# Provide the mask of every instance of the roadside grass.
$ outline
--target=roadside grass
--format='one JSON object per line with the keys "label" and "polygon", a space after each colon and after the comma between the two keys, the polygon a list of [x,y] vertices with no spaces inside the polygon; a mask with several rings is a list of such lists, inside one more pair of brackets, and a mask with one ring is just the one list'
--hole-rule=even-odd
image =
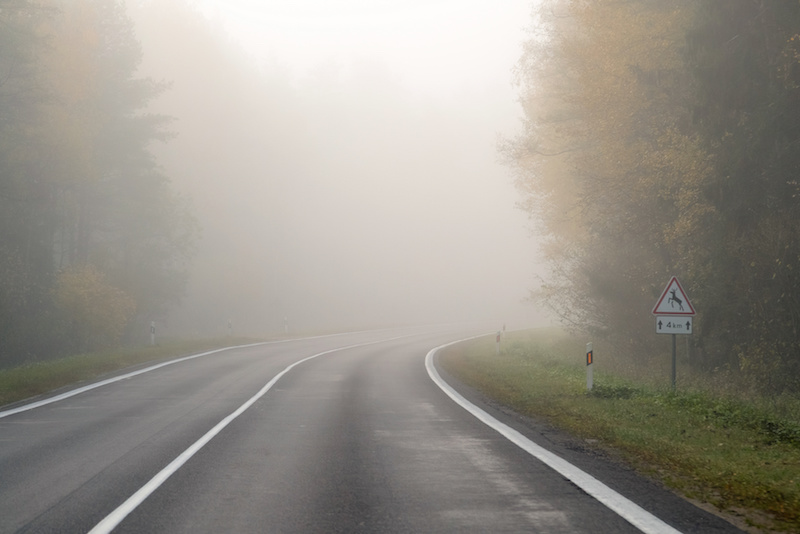
{"label": "roadside grass", "polygon": [[504,340],[500,356],[495,355],[495,338],[486,338],[448,347],[440,356],[441,365],[453,376],[521,414],[542,418],[579,438],[596,441],[595,445],[617,453],[638,470],[691,499],[712,505],[721,512],[740,518],[752,527],[771,532],[800,532],[800,399],[784,397],[779,399],[741,399],[733,392],[726,394],[698,389],[696,385],[673,393],[668,386],[630,380],[604,371],[595,363],[593,391],[587,392],[583,344],[552,328],[509,333]]}
{"label": "roadside grass", "polygon": [[9,404],[41,395],[63,387],[97,379],[102,376],[112,374],[120,370],[148,363],[155,363],[201,352],[229,346],[251,343],[258,340],[238,338],[221,338],[198,340],[174,340],[151,346],[124,348],[94,353],[83,354],[6,369],[0,369],[0,407]]}

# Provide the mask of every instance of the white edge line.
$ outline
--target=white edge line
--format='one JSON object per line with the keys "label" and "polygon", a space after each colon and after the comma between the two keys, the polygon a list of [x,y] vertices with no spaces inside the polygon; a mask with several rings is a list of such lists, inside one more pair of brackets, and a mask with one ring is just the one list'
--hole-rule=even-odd
{"label": "white edge line", "polygon": [[647,534],[681,534],[681,532],[672,527],[604,484],[592,476],[553,453],[538,445],[517,431],[496,419],[480,408],[470,402],[444,381],[437,371],[433,362],[434,356],[439,350],[455,344],[485,336],[476,336],[436,347],[427,353],[425,363],[430,378],[454,401],[482,422],[496,431],[513,443],[563,476],[637,528]]}
{"label": "white edge line", "polygon": [[4,411],[0,411],[0,418],[2,418],[64,400],[97,388],[117,382],[164,367],[197,358],[224,351],[268,344],[277,342],[262,342],[256,343],[222,348],[188,356],[154,365],[149,367],[128,373],[87,385],[61,394]]}
{"label": "white edge line", "polygon": [[304,340],[310,340],[328,337],[334,337],[362,332],[346,332],[326,335],[263,342],[225,347],[168,361],[135,371],[104,380],[51,397],[0,412],[0,419],[19,413],[27,411],[64,400],[97,388],[124,380],[171,365],[201,357],[225,351],[237,349],[272,344],[285,343]]}
{"label": "white edge line", "polygon": [[393,338],[379,340],[332,349],[309,356],[295,362],[276,375],[257,393],[232,413],[226,417],[171,462],[122,504],[91,529],[88,534],[108,534],[147,498],[204,446],[227,426],[256,402],[271,389],[277,381],[295,367],[305,362],[330,353],[401,339],[406,335]]}

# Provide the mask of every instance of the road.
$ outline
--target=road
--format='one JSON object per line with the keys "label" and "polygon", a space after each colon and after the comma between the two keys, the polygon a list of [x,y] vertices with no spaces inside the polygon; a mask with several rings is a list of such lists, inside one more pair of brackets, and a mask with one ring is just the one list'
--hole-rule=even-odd
{"label": "road", "polygon": [[[299,533],[490,532],[595,533],[740,532],[732,526],[546,428],[494,409],[464,387],[457,388],[490,417],[525,439],[531,439],[610,493],[595,494],[580,481],[552,468],[460,406],[431,379],[425,360],[435,361],[434,347],[465,337],[464,332],[422,332],[378,331],[262,344],[208,354],[128,377],[34,409],[13,413],[0,411],[0,532],[73,533],[100,532],[242,532]],[[642,508],[645,527],[613,509],[615,502]]]}

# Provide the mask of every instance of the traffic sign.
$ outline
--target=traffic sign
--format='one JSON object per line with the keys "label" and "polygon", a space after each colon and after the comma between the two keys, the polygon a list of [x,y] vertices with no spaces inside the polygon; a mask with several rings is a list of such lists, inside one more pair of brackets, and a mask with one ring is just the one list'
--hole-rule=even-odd
{"label": "traffic sign", "polygon": [[667,285],[652,311],[653,315],[695,316],[695,312],[688,297],[679,282],[677,277],[673,276]]}
{"label": "traffic sign", "polygon": [[692,334],[693,318],[691,317],[669,316],[656,316],[656,333],[661,334]]}

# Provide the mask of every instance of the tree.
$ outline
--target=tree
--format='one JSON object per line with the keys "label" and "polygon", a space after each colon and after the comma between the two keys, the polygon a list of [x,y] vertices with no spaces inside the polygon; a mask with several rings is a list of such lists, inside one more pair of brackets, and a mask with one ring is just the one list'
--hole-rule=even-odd
{"label": "tree", "polygon": [[38,329],[48,332],[47,314],[51,307],[49,291],[53,280],[52,249],[52,211],[48,177],[41,159],[39,131],[36,112],[47,97],[47,91],[38,77],[38,57],[45,45],[36,28],[55,13],[52,8],[43,3],[21,0],[0,0],[0,337],[3,341],[0,347],[0,359],[13,358],[17,361],[50,347],[51,336],[35,334]]}
{"label": "tree", "polygon": [[[89,0],[79,3],[59,0],[0,0],[0,332],[3,340],[0,359],[5,364],[58,355],[68,348],[81,349],[110,344],[119,338],[120,324],[133,316],[146,323],[179,298],[195,226],[183,201],[174,193],[150,152],[152,142],[168,138],[166,117],[147,114],[145,108],[166,86],[135,75],[142,54],[122,2],[114,0]],[[82,319],[95,306],[108,314],[104,321]],[[95,295],[90,299],[76,300],[75,295]],[[82,312],[76,302],[88,303]]]}
{"label": "tree", "polygon": [[776,0],[717,0],[706,3],[604,0],[548,2],[543,11],[544,28],[529,43],[519,66],[527,122],[524,134],[503,148],[516,171],[527,209],[544,221],[556,282],[545,286],[544,296],[568,321],[625,343],[635,355],[653,340],[650,307],[670,274],[681,276],[699,314],[693,339],[702,367],[740,372],[758,386],[770,391],[797,390],[800,353],[797,337],[800,308],[795,271],[800,260],[798,210],[798,113],[800,109],[800,5]]}
{"label": "tree", "polygon": [[710,212],[696,194],[708,171],[707,158],[687,129],[685,80],[680,52],[690,8],[688,2],[624,2],[608,0],[593,2],[552,2],[543,7],[542,23],[546,28],[529,42],[519,68],[524,107],[528,120],[525,133],[503,148],[518,173],[518,184],[527,198],[525,206],[541,219],[549,237],[547,249],[555,277],[544,287],[543,296],[569,323],[641,348],[646,339],[638,333],[652,330],[649,308],[668,274],[692,268],[681,261],[685,254],[675,237],[686,224],[697,230]]}
{"label": "tree", "polygon": [[127,294],[107,282],[104,276],[93,267],[89,265],[82,268],[73,268],[60,274],[55,289],[55,299],[57,307],[68,317],[74,351],[83,352],[105,348],[117,345],[135,309],[135,303]]}
{"label": "tree", "polygon": [[76,4],[68,2],[63,5],[63,14],[48,31],[53,44],[45,61],[50,82],[57,96],[48,112],[56,144],[63,152],[57,199],[61,216],[55,237],[59,267],[92,265],[104,273],[108,281],[135,299],[141,325],[164,312],[167,306],[176,302],[181,295],[187,254],[190,250],[194,226],[183,201],[173,193],[150,151],[151,142],[168,139],[168,117],[145,113],[145,107],[167,86],[150,80],[135,77],[142,52],[122,2],[109,0],[94,0]]}
{"label": "tree", "polygon": [[687,36],[687,65],[693,77],[693,125],[703,137],[706,148],[716,154],[716,173],[703,192],[719,216],[715,222],[715,241],[706,243],[714,256],[715,278],[708,291],[713,312],[706,322],[720,354],[715,360],[750,373],[764,387],[771,390],[799,389],[795,378],[800,370],[800,345],[797,340],[800,323],[800,301],[795,270],[800,259],[800,226],[797,177],[800,167],[798,118],[800,114],[800,4],[769,0],[756,1],[714,1],[704,3]]}

